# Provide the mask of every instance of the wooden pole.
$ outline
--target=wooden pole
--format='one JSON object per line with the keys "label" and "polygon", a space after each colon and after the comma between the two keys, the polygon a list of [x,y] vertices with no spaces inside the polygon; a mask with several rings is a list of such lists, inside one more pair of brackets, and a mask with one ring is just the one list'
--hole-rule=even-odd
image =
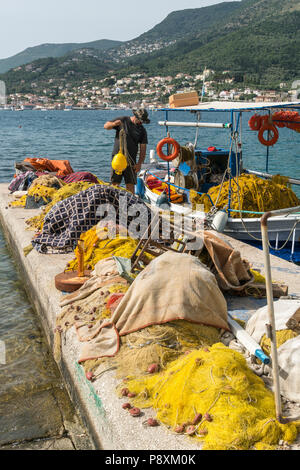
{"label": "wooden pole", "polygon": [[77,249],[78,249],[77,259],[78,265],[78,269],[77,276],[80,277],[84,277],[84,242],[83,240],[79,240]]}
{"label": "wooden pole", "polygon": [[286,423],[282,416],[282,408],[280,392],[280,384],[279,373],[278,356],[276,335],[276,331],[273,296],[271,270],[271,266],[269,248],[268,225],[268,219],[273,216],[280,215],[284,215],[299,211],[300,206],[269,212],[267,212],[261,217],[261,227],[263,247],[265,270],[266,288],[268,307],[268,312],[269,324],[266,325],[267,331],[267,335],[271,341],[271,348],[272,370],[274,386],[276,413],[277,420],[281,423]]}

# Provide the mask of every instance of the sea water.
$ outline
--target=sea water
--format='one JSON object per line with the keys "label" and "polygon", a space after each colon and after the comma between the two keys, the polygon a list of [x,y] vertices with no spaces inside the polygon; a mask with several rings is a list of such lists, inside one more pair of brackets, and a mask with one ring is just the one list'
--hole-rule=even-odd
{"label": "sea water", "polygon": [[[131,115],[131,110],[105,111],[46,111],[28,111],[19,112],[7,111],[0,111],[0,155],[1,159],[0,174],[0,182],[10,181],[14,174],[14,161],[21,161],[27,157],[45,157],[51,159],[68,159],[74,171],[85,170],[93,172],[100,178],[108,180],[110,173],[110,165],[115,131],[106,131],[103,127],[106,120],[112,120],[123,115]],[[269,172],[273,174],[280,174],[295,178],[300,178],[299,151],[300,133],[285,128],[279,130],[279,142],[269,150]],[[243,147],[243,159],[245,168],[261,171],[266,171],[266,162],[267,148],[259,143],[257,133],[249,129],[247,123],[252,113],[243,113],[243,129],[241,135]],[[204,150],[211,146],[230,149],[230,129],[210,129],[204,128],[199,130],[197,147]],[[160,111],[152,111],[150,115],[151,123],[145,126],[148,133],[147,162],[149,159],[150,150],[155,149],[157,144],[166,134],[166,129],[158,125],[158,121],[165,120],[165,113]],[[175,128],[169,128],[171,135],[182,145],[190,142],[195,143],[195,128]],[[219,112],[215,113],[207,112],[201,112],[201,122],[230,122],[230,113]],[[194,117],[188,112],[169,112],[169,121],[194,121]],[[300,197],[300,186],[293,188]]]}
{"label": "sea water", "polygon": [[[0,449],[7,448],[11,449],[20,448],[30,449],[37,448],[58,448],[72,451],[74,447],[64,423],[78,423],[75,410],[63,385],[61,377],[45,338],[41,327],[24,291],[16,264],[13,262],[0,229],[0,294],[1,298],[0,315]],[[86,432],[83,427],[79,425],[80,432],[85,436]],[[63,433],[63,439],[57,439]]]}
{"label": "sea water", "polygon": [[[43,415],[49,415],[49,409],[53,410],[53,398],[60,388],[60,379],[44,339],[38,322],[24,292],[0,231],[0,295],[2,300],[0,310],[0,341],[6,345],[7,364],[0,364],[0,430],[0,444],[39,435],[43,420]],[[109,181],[111,157],[115,132],[103,130],[104,122],[125,115],[131,115],[131,111],[46,111],[26,111],[20,112],[0,111],[0,182],[10,182],[14,174],[14,163],[23,161],[27,157],[45,157],[51,159],[68,159],[75,171],[84,170],[92,172],[102,179]],[[299,150],[300,134],[288,129],[280,129],[279,141],[269,152],[269,172],[300,179]],[[252,114],[245,113],[242,136],[244,168],[266,171],[266,149],[258,142],[257,133],[249,130],[247,122]],[[230,131],[225,129],[199,129],[197,148],[206,149],[211,146],[222,148],[230,148]],[[155,149],[158,141],[166,135],[166,129],[157,125],[159,120],[165,120],[165,114],[161,112],[150,112],[151,124],[146,126],[148,138],[147,162],[151,150]],[[189,142],[195,142],[195,129],[183,128],[170,128],[170,134],[183,145]],[[223,113],[203,113],[201,115],[201,122],[230,122],[230,115]],[[187,112],[171,112],[168,118],[173,121],[192,121],[193,117]],[[42,419],[35,422],[37,407]],[[292,187],[300,197],[300,187]],[[24,395],[31,397],[29,401],[24,400]],[[50,427],[56,426],[56,420]]]}

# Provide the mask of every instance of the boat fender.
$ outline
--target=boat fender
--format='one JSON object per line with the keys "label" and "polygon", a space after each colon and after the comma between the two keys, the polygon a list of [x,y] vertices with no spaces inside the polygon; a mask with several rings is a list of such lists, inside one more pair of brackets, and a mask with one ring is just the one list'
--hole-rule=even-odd
{"label": "boat fender", "polygon": [[156,206],[159,207],[164,210],[169,210],[170,208],[170,202],[169,202],[167,194],[165,192],[160,196],[159,196],[156,202]]}
{"label": "boat fender", "polygon": [[126,156],[125,156],[121,151],[113,157],[112,164],[112,168],[115,172],[118,175],[122,175],[122,174],[127,167],[128,165]]}
{"label": "boat fender", "polygon": [[[168,162],[172,161],[178,157],[180,150],[180,146],[178,142],[171,138],[167,137],[160,141],[157,146],[157,153],[159,157],[163,160]],[[162,150],[162,149],[164,145],[165,145],[173,146],[174,152],[170,155],[165,155]]]}
{"label": "boat fender", "polygon": [[137,183],[135,187],[135,194],[140,197],[143,198],[145,194],[145,186],[144,182],[142,178],[138,177],[137,179]]}
{"label": "boat fender", "polygon": [[222,210],[217,212],[213,219],[211,227],[212,227],[212,229],[217,231],[218,232],[222,233],[224,230],[228,221],[228,215],[226,211],[224,210]]}
{"label": "boat fender", "polygon": [[155,150],[153,149],[151,150],[150,151],[150,163],[156,163],[157,161],[155,157]]}

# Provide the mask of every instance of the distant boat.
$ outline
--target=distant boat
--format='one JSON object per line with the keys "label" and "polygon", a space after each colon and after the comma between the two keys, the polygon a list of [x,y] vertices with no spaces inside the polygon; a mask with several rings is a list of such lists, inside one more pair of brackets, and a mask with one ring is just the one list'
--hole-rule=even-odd
{"label": "distant boat", "polygon": [[72,105],[65,105],[64,111],[70,111],[74,108],[73,107]]}
{"label": "distant boat", "polygon": [[21,109],[24,110],[33,110],[34,106],[34,105],[29,104],[25,104],[21,106]]}

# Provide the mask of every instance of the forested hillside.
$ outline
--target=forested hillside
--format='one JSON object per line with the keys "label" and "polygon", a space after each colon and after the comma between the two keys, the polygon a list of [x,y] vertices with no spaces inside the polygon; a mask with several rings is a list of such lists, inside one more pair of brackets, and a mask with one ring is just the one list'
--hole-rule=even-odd
{"label": "forested hillside", "polygon": [[91,46],[72,51],[62,57],[41,59],[3,74],[0,79],[5,81],[10,92],[31,90],[33,82],[35,87],[40,88],[49,80],[66,80],[70,82],[79,83],[87,79],[97,79],[114,75],[121,77],[138,72],[151,76],[158,75],[174,75],[179,72],[192,73],[199,73],[206,67],[220,72],[226,70],[238,81],[265,86],[278,86],[279,82],[300,79],[300,0],[244,0],[233,2],[227,2],[203,8],[183,10],[171,13],[164,21],[136,39],[106,50],[101,49],[99,40],[96,48]]}

